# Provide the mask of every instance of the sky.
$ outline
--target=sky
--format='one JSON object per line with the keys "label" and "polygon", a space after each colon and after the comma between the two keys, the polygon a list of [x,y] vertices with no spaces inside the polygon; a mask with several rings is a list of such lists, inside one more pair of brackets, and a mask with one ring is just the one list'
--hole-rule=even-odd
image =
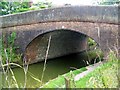
{"label": "sky", "polygon": [[[72,5],[92,5],[95,0],[46,0],[52,2],[52,4],[57,5],[71,4]],[[31,0],[35,3],[39,1],[46,1],[44,0]],[[96,0],[96,1],[97,1],[98,0]]]}

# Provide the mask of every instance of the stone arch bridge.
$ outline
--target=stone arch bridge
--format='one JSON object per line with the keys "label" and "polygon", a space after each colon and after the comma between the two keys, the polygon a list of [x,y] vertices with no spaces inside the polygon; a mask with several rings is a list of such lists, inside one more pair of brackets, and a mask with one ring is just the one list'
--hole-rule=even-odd
{"label": "stone arch bridge", "polygon": [[16,44],[19,48],[18,49],[18,53],[20,53],[24,54],[24,57],[32,63],[34,62],[41,61],[45,58],[46,50],[48,45],[48,41],[50,41],[50,48],[48,56],[48,58],[52,58],[73,53],[79,52],[86,49],[87,47],[87,38],[88,36],[95,40],[106,56],[110,48],[114,50],[120,46],[118,46],[119,40],[118,42],[119,36],[118,27],[120,23],[118,21],[118,7],[116,6],[70,6],[68,7],[62,7],[46,9],[42,10],[30,11],[18,14],[1,16],[0,18],[1,22],[2,22],[0,26],[1,35],[3,34],[6,36],[5,38],[4,36],[6,42],[4,43],[8,43],[6,38],[8,36],[9,36],[11,32],[16,32],[17,36],[15,42],[15,46]]}

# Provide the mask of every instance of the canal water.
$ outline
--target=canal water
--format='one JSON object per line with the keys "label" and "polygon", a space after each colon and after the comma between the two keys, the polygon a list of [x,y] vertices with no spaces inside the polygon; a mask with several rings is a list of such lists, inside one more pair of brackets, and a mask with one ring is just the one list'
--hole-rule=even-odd
{"label": "canal water", "polygon": [[[49,60],[47,60],[46,68],[44,73],[43,82],[44,83],[48,82],[50,80],[55,78],[60,75],[64,74],[70,71],[71,70],[79,69],[80,68],[84,66],[86,66],[86,60],[88,60],[88,54],[86,53],[82,54],[84,53],[76,53],[78,54],[73,54],[66,56],[64,56],[62,57]],[[32,88],[39,87],[41,83],[40,81],[42,76],[43,68],[44,64],[44,60],[43,62],[35,63],[37,64],[32,64],[28,66],[28,70],[26,80],[26,87],[28,88]],[[20,88],[21,86],[21,89],[24,85],[25,81],[25,74],[23,69],[19,68],[16,68],[12,69],[14,73],[14,75],[16,79],[16,81]],[[10,74],[8,78],[9,78],[9,82],[11,86],[14,87],[14,83],[15,83],[13,79],[10,78],[13,78],[11,74]],[[5,79],[3,74],[3,82],[1,83],[5,83]],[[93,55],[94,58],[97,55]],[[13,83],[13,86],[12,85]]]}

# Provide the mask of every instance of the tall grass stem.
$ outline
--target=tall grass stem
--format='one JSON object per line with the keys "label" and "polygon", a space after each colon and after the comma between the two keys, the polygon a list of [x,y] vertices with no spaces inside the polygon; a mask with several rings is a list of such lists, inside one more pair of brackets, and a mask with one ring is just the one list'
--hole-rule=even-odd
{"label": "tall grass stem", "polygon": [[51,42],[51,34],[48,41],[47,49],[46,52],[44,65],[41,78],[41,84],[42,86],[42,82],[43,80],[46,67],[46,64],[49,51]]}

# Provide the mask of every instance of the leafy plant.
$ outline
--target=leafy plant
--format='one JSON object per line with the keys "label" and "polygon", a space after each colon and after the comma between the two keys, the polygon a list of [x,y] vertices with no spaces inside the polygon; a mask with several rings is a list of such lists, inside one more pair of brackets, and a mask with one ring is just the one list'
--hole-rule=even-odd
{"label": "leafy plant", "polygon": [[1,9],[0,7],[1,11],[0,9],[0,15],[12,14],[18,12],[23,12],[24,10],[22,9],[24,9],[28,10],[30,6],[29,3],[30,2],[9,2],[6,0],[2,0],[0,3]]}
{"label": "leafy plant", "polygon": [[[21,59],[21,55],[20,54],[16,54],[16,49],[19,48],[14,45],[16,37],[16,33],[14,32],[13,31],[10,35],[9,37],[8,35],[7,42],[8,40],[7,45],[4,43],[3,39],[1,39],[2,45],[1,43],[1,48],[2,54],[1,52],[2,60],[3,65],[4,64],[10,62],[15,62],[20,60]],[[3,37],[4,37],[4,36],[3,35]]]}
{"label": "leafy plant", "polygon": [[93,39],[89,38],[88,39],[88,47],[91,48],[96,46],[97,44]]}
{"label": "leafy plant", "polygon": [[[24,0],[20,2],[8,2],[8,0],[2,0],[0,3],[0,15],[14,14],[15,13],[23,12],[31,10],[35,10],[40,9],[48,8],[52,6],[52,3],[50,2],[46,2],[48,1],[44,2],[39,2],[36,4],[34,4],[29,0]],[[31,2],[32,4],[30,4]]]}

